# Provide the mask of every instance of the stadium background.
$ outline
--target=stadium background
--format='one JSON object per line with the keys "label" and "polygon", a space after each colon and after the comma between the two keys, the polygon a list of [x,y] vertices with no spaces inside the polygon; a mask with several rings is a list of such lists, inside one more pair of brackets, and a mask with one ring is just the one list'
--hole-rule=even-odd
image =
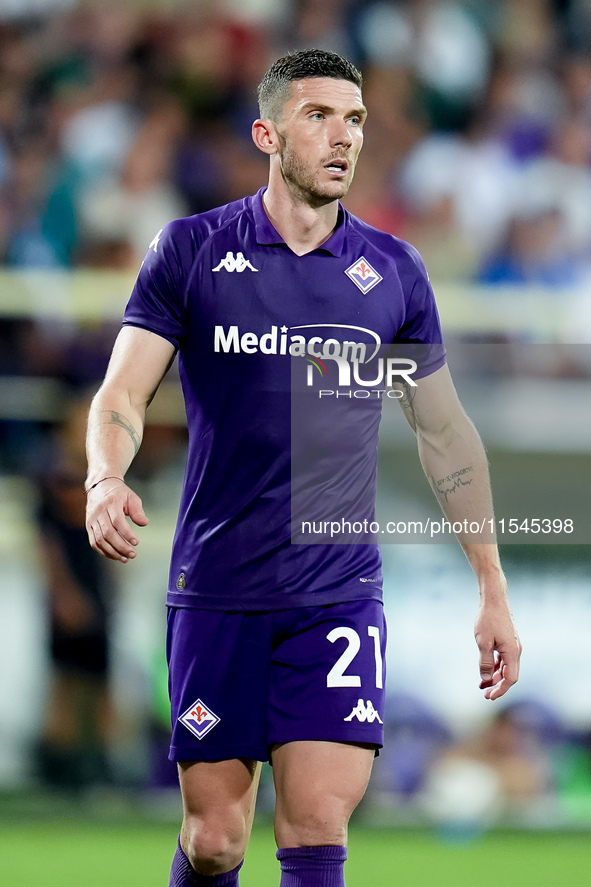
{"label": "stadium background", "polygon": [[[167,562],[182,469],[184,430],[174,372],[151,408],[147,438],[134,474],[151,516],[137,562],[114,572],[111,690],[116,716],[107,751],[109,773],[68,789],[41,781],[35,762],[50,691],[46,581],[39,543],[39,484],[55,446],[53,430],[71,404],[97,387],[134,277],[148,243],[165,221],[254,192],[266,179],[266,163],[249,141],[250,122],[256,115],[253,89],[271,60],[287,49],[320,46],[343,52],[363,69],[369,118],[366,145],[346,205],[367,221],[415,244],[424,255],[436,291],[458,388],[487,445],[500,517],[573,519],[577,533],[542,546],[529,532],[505,539],[503,554],[525,652],[521,682],[505,701],[492,706],[479,697],[473,628],[476,586],[460,551],[452,544],[385,545],[386,598],[390,627],[388,740],[352,834],[348,884],[465,884],[502,877],[506,884],[578,884],[591,869],[586,833],[591,825],[591,700],[587,677],[591,599],[589,587],[589,392],[591,317],[591,5],[585,0],[539,0],[374,2],[370,0],[227,0],[223,2],[76,2],[72,0],[0,0],[0,712],[0,875],[17,887],[38,882],[76,884],[82,871],[89,884],[164,883],[181,808],[161,755],[165,709],[161,644]],[[437,515],[402,418],[391,412],[385,418],[381,444],[380,515],[400,521]],[[273,801],[267,773],[245,884],[270,885],[277,881],[266,817]]]}

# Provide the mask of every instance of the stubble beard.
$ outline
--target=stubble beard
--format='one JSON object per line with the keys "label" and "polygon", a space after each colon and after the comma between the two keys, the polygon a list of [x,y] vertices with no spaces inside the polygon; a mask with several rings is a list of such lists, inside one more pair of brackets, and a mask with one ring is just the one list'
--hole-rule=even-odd
{"label": "stubble beard", "polygon": [[351,160],[347,158],[350,173],[345,179],[336,179],[323,185],[318,182],[319,169],[314,169],[307,165],[294,149],[290,147],[285,138],[281,138],[282,150],[280,155],[282,175],[289,189],[296,197],[300,201],[312,206],[322,206],[344,197],[347,193],[352,182],[354,166]]}

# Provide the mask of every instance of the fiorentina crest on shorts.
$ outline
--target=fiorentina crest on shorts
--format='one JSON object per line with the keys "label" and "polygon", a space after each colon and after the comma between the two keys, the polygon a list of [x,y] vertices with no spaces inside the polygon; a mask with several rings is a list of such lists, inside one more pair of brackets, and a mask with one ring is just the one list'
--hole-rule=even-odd
{"label": "fiorentina crest on shorts", "polygon": [[373,268],[366,259],[362,256],[346,269],[344,273],[352,280],[361,292],[365,294],[368,292],[383,279]]}
{"label": "fiorentina crest on shorts", "polygon": [[191,732],[200,740],[214,727],[219,723],[220,718],[213,713],[199,698],[177,719]]}

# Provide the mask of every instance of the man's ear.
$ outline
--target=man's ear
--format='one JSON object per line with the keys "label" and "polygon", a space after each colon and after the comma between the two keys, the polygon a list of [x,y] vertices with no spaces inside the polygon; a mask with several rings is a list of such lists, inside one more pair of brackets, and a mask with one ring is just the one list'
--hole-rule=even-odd
{"label": "man's ear", "polygon": [[273,121],[258,119],[252,124],[252,137],[255,144],[262,152],[271,155],[276,154],[279,146],[279,140],[276,126]]}

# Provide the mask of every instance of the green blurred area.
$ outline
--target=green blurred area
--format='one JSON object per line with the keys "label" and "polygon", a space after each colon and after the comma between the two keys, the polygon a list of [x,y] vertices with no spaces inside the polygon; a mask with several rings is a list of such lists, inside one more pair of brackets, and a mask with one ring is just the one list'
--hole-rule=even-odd
{"label": "green blurred area", "polygon": [[[435,884],[445,887],[496,887],[500,882],[506,887],[553,887],[585,884],[591,870],[591,845],[586,834],[566,833],[491,833],[467,844],[446,843],[436,836],[425,832],[407,832],[353,828],[350,833],[349,852],[346,874],[348,887],[392,887],[426,887]],[[176,828],[172,825],[98,825],[86,823],[5,825],[0,834],[0,879],[13,887],[36,887],[40,882],[47,887],[68,887],[82,883],[87,887],[127,887],[131,884],[158,887],[167,883],[169,867],[176,840]],[[241,887],[276,887],[279,881],[279,868],[274,856],[275,848],[271,826],[257,826],[254,831],[241,878]]]}

